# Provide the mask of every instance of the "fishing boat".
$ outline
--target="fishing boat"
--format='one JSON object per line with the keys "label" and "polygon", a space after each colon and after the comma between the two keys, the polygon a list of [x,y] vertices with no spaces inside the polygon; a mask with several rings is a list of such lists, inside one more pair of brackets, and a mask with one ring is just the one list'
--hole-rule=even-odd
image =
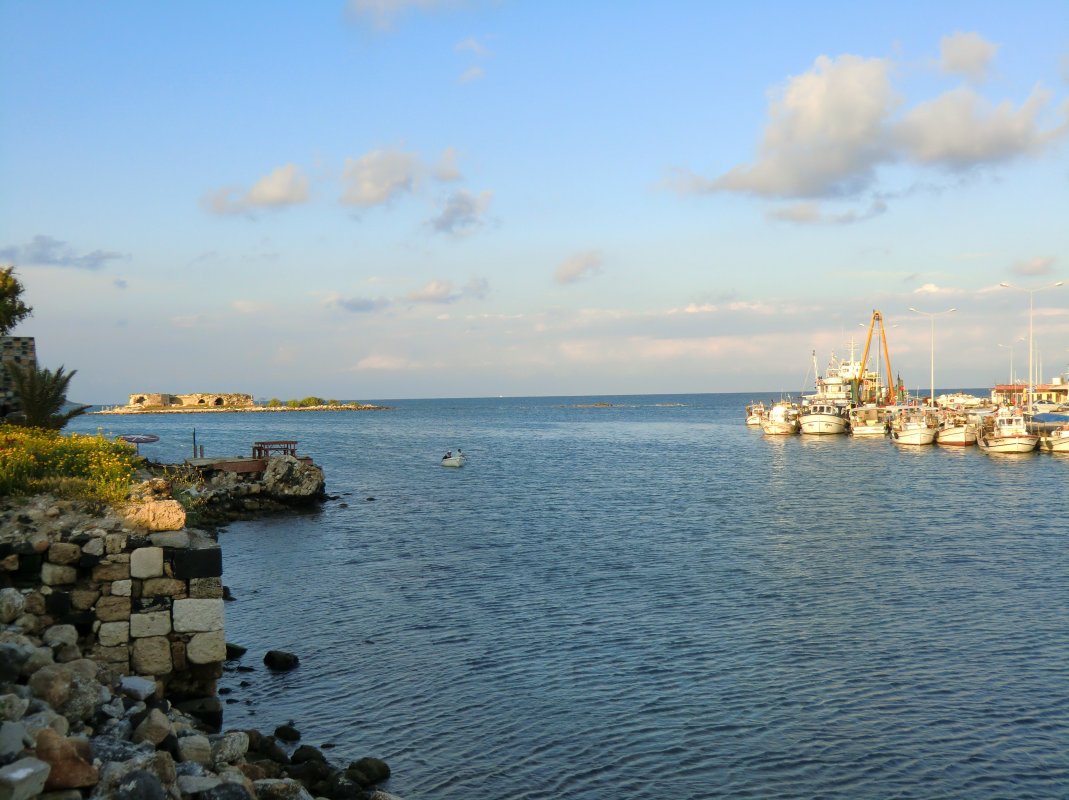
{"label": "fishing boat", "polygon": [[444,467],[449,467],[458,468],[464,466],[466,458],[459,447],[454,455],[453,451],[449,451],[441,458],[441,465]]}
{"label": "fishing boat", "polygon": [[817,435],[839,435],[847,433],[848,425],[848,420],[840,408],[829,402],[813,402],[802,407],[799,419],[802,434]]}
{"label": "fishing boat", "polygon": [[1057,453],[1064,453],[1069,454],[1069,424],[1065,424],[1040,436],[1038,448],[1046,452]]}
{"label": "fishing boat", "polygon": [[938,424],[934,415],[920,408],[908,408],[900,411],[896,414],[891,424],[891,435],[893,443],[903,445],[929,445],[933,443],[937,432]]}
{"label": "fishing boat", "polygon": [[968,446],[975,445],[977,441],[977,430],[975,425],[969,422],[969,417],[963,413],[957,412],[945,412],[940,418],[935,440],[936,444],[947,446]]}
{"label": "fishing boat", "polygon": [[1001,408],[997,413],[986,416],[978,432],[977,443],[980,449],[989,453],[1026,453],[1035,450],[1039,440],[1039,436],[1028,431],[1022,411],[1015,408]]}
{"label": "fishing boat", "polygon": [[767,435],[792,435],[797,433],[799,429],[799,415],[798,408],[792,403],[784,401],[774,404],[766,413],[760,422],[763,432]]}
{"label": "fishing boat", "polygon": [[887,422],[881,409],[875,405],[865,405],[850,409],[849,414],[850,435],[857,437],[881,437],[886,435],[888,429]]}
{"label": "fishing boat", "polygon": [[764,403],[760,401],[754,401],[746,406],[746,426],[760,426],[765,415],[766,409]]}

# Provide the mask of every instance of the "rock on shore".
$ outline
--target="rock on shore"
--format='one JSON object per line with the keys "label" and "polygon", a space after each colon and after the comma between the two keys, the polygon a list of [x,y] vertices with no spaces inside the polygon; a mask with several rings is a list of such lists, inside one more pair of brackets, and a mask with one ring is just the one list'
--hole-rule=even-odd
{"label": "rock on shore", "polygon": [[[204,534],[184,528],[151,533],[125,529],[131,523],[130,509],[104,518],[86,504],[45,497],[0,501],[0,544],[7,555],[0,568],[0,799],[21,800],[43,796],[53,800],[183,800],[313,800],[388,800],[392,796],[373,788],[390,776],[389,766],[377,758],[364,758],[342,766],[330,764],[319,749],[304,744],[291,751],[275,737],[252,730],[211,731],[183,703],[175,704],[166,695],[175,679],[165,674],[130,675],[135,659],[117,662],[99,641],[113,627],[133,624],[101,621],[112,614],[129,616],[127,586],[135,592],[151,581],[177,581],[170,577],[147,577],[174,566],[189,567],[190,539]],[[165,616],[179,628],[199,629],[216,621],[201,618],[223,601],[178,598],[170,602],[170,613],[146,610],[137,624],[154,625]],[[85,569],[100,570],[108,556],[124,568],[107,577],[101,591],[63,583]],[[134,505],[167,501],[162,483],[149,481],[133,492]],[[195,631],[171,642],[168,659],[180,650],[195,660]],[[166,529],[177,519],[167,512],[158,523]],[[77,610],[82,604],[98,617],[95,623]],[[138,641],[167,641],[164,636],[148,635]],[[69,599],[74,606],[61,608],[55,598]],[[119,547],[130,540],[137,545],[131,551]],[[191,578],[215,586],[219,579]],[[34,575],[26,571],[26,564],[37,565]]]}

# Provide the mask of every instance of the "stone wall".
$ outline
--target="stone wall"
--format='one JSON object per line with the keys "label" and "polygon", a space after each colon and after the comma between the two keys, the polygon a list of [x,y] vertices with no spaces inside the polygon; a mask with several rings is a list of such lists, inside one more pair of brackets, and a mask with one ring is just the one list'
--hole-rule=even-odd
{"label": "stone wall", "polygon": [[[121,674],[143,676],[157,682],[163,695],[175,701],[214,698],[226,655],[221,550],[207,533],[184,528],[185,516],[176,500],[152,501],[133,504],[124,516],[95,517],[78,514],[76,504],[44,497],[25,508],[13,507],[0,514],[0,578],[8,601],[3,621],[33,634],[55,625],[72,625],[79,637],[68,658],[90,657]],[[22,598],[19,604],[12,589]]]}
{"label": "stone wall", "polygon": [[237,393],[206,393],[180,394],[176,395],[163,393],[139,393],[129,395],[128,406],[159,407],[248,407],[254,405],[253,395]]}
{"label": "stone wall", "polygon": [[5,414],[18,409],[18,404],[10,377],[7,372],[6,365],[13,364],[22,367],[27,365],[36,366],[35,341],[33,337],[20,337],[2,336],[0,340],[0,419]]}

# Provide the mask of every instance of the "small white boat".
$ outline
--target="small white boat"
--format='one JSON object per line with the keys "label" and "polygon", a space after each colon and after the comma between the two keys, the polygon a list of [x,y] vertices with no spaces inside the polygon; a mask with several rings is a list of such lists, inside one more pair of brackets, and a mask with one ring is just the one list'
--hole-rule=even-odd
{"label": "small white boat", "polygon": [[888,428],[887,423],[880,408],[875,405],[866,405],[853,408],[849,410],[850,433],[856,437],[882,437],[886,435]]}
{"label": "small white boat", "polygon": [[968,446],[975,445],[977,441],[977,431],[976,426],[970,423],[966,414],[947,412],[941,417],[935,440],[936,444],[947,446]]}
{"label": "small white boat", "polygon": [[847,432],[848,421],[839,408],[832,403],[816,402],[803,407],[799,419],[802,433],[813,435],[841,435]]}
{"label": "small white boat", "polygon": [[763,432],[767,435],[793,435],[799,431],[798,408],[791,403],[785,402],[780,402],[773,405],[766,413],[760,422]]}
{"label": "small white boat", "polygon": [[766,413],[766,409],[763,402],[759,401],[755,401],[747,405],[746,410],[746,426],[760,426]]}
{"label": "small white boat", "polygon": [[1064,453],[1069,454],[1069,423],[1040,436],[1039,444],[1039,448],[1044,451],[1054,453]]}
{"label": "small white boat", "polygon": [[891,436],[894,443],[904,445],[930,445],[934,442],[937,431],[937,422],[933,415],[921,409],[908,409],[899,412],[891,424]]}
{"label": "small white boat", "polygon": [[464,466],[466,458],[459,447],[454,455],[450,450],[441,458],[441,465],[444,467],[452,467],[456,468]]}
{"label": "small white boat", "polygon": [[983,424],[978,433],[977,443],[981,450],[991,453],[1026,453],[1035,450],[1039,441],[1039,435],[1028,432],[1023,415],[1018,409],[1002,408],[997,413],[984,417]]}

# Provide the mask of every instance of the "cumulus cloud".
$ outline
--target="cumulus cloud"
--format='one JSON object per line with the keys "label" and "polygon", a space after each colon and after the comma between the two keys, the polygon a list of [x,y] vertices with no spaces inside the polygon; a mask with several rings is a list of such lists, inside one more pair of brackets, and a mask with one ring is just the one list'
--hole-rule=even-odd
{"label": "cumulus cloud", "polygon": [[1027,276],[1036,276],[1050,274],[1053,272],[1053,267],[1055,262],[1055,258],[1047,256],[1048,257],[1039,257],[1017,262],[1011,267],[1011,271],[1017,274]]}
{"label": "cumulus cloud", "polygon": [[1003,161],[1022,155],[1037,152],[1054,140],[1064,136],[1069,129],[1069,123],[1042,131],[1037,118],[1050,99],[1050,92],[1037,88],[1017,110],[1007,101],[995,106],[969,88],[958,88],[917,106],[908,113],[896,129],[895,136],[905,153],[917,162],[938,164],[953,169],[965,169],[979,164]]}
{"label": "cumulus cloud", "polygon": [[282,208],[303,203],[308,199],[308,180],[295,164],[287,164],[276,168],[260,179],[247,191],[232,187],[225,187],[206,194],[202,200],[202,206],[213,213],[223,215],[245,214],[259,209]]}
{"label": "cumulus cloud", "polygon": [[457,181],[462,179],[462,175],[458,167],[457,163],[459,155],[455,148],[449,147],[444,150],[434,171],[434,177],[438,180],[444,182]]}
{"label": "cumulus cloud", "polygon": [[410,302],[430,304],[451,304],[466,298],[482,299],[486,296],[489,286],[488,282],[482,278],[472,278],[466,285],[457,289],[450,281],[433,279],[422,287],[407,294],[404,299]]}
{"label": "cumulus cloud", "polygon": [[[890,60],[846,55],[835,58],[819,56],[809,71],[791,78],[770,97],[766,123],[756,158],[711,179],[682,168],[670,171],[663,185],[680,193],[742,192],[769,198],[789,198],[804,201],[857,196],[875,183],[880,165],[904,163],[958,172],[1036,154],[1069,135],[1069,102],[1062,104],[1060,122],[1045,126],[1042,117],[1051,104],[1052,94],[1038,85],[1018,107],[1009,101],[993,103],[964,85],[899,113],[904,102],[892,85],[894,65]],[[976,78],[984,75],[998,47],[973,34],[957,34],[943,39],[941,67],[948,72]],[[884,211],[889,194],[881,193],[870,207],[830,216],[806,201],[770,213],[774,218],[799,223],[850,223],[864,220]]]}
{"label": "cumulus cloud", "polygon": [[95,250],[87,253],[80,253],[63,241],[47,235],[36,235],[25,245],[13,245],[0,249],[0,260],[22,265],[37,266],[67,267],[95,271],[104,267],[108,262],[125,258],[124,254],[114,251]]}
{"label": "cumulus cloud", "polygon": [[587,251],[571,256],[559,265],[554,275],[554,280],[560,284],[571,284],[601,272],[603,259],[600,251]]}
{"label": "cumulus cloud", "polygon": [[454,236],[464,236],[480,228],[485,222],[485,216],[492,198],[492,192],[484,191],[476,195],[460,189],[448,197],[439,213],[427,222],[434,231]]}
{"label": "cumulus cloud", "polygon": [[468,83],[482,78],[485,74],[483,68],[478,66],[473,66],[464,71],[461,75],[459,79],[461,83]]}
{"label": "cumulus cloud", "polygon": [[956,32],[951,35],[943,37],[940,41],[940,59],[939,64],[942,71],[953,74],[960,74],[975,82],[986,80],[990,66],[1000,46],[987,41],[977,33]]}
{"label": "cumulus cloud", "polygon": [[239,313],[248,315],[265,313],[272,310],[271,305],[251,300],[239,299],[232,302],[232,307]]}
{"label": "cumulus cloud", "polygon": [[853,209],[838,213],[825,213],[819,202],[805,202],[795,204],[770,211],[767,215],[771,219],[798,224],[851,224],[870,219],[883,213],[887,210],[887,203],[881,199],[877,198],[865,209]]}
{"label": "cumulus cloud", "polygon": [[926,295],[957,295],[962,294],[964,290],[958,288],[946,287],[941,287],[932,283],[926,283],[919,287],[913,290],[913,294]]}
{"label": "cumulus cloud", "polygon": [[397,150],[375,150],[355,159],[346,159],[342,178],[347,187],[341,199],[343,203],[367,208],[384,204],[398,196],[412,191],[420,172],[419,161],[415,155]]}
{"label": "cumulus cloud", "polygon": [[790,79],[784,89],[773,96],[769,106],[769,121],[763,136],[758,159],[754,163],[736,167],[711,182],[692,176],[681,188],[692,191],[737,191],[777,197],[816,197],[855,193],[872,182],[874,166],[888,157],[886,122],[900,101],[889,83],[890,62],[883,59],[868,59],[845,54],[837,59],[820,56],[810,71]]}

